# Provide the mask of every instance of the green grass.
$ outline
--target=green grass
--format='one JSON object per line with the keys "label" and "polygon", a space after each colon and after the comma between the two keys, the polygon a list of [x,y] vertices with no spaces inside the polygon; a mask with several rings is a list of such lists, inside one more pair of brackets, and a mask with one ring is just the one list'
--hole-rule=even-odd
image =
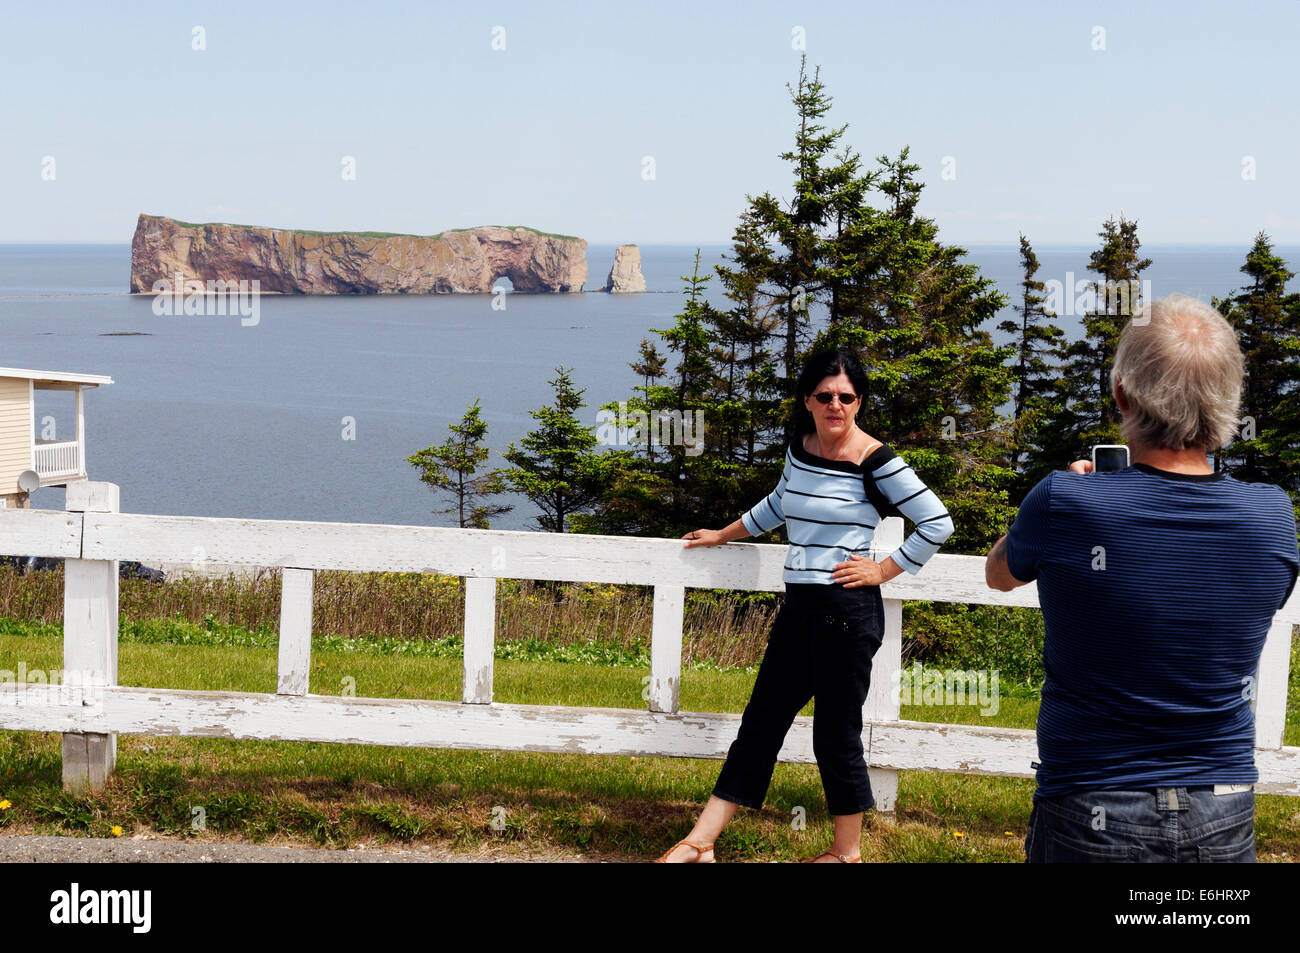
{"label": "green grass", "polygon": [[[164,216],[145,216],[154,219],[165,219],[185,228],[223,227],[249,229],[261,229],[293,232],[299,234],[318,236],[344,235],[378,239],[394,237],[410,237],[435,239],[448,232],[470,231],[474,228],[448,229],[432,235],[417,235],[410,233],[397,233],[373,231],[323,231],[294,228],[279,228],[272,226],[213,222],[205,223],[195,223],[172,219],[168,219]],[[581,240],[574,236],[545,232],[529,226],[516,225],[508,226],[497,226],[489,225],[480,227],[502,227],[510,229],[523,229],[544,236],[567,240]]]}
{"label": "green grass", "polygon": [[[0,829],[10,832],[111,836],[113,830],[201,840],[236,840],[345,847],[357,844],[428,844],[451,850],[555,854],[577,852],[614,860],[651,859],[688,832],[717,775],[718,761],[135,736],[119,736],[117,770],[102,795],[72,796],[61,791],[59,735],[0,731],[0,802]],[[1020,862],[1034,781],[901,771],[896,826],[873,822],[863,841],[864,860]],[[153,687],[272,692],[276,677],[276,644],[269,632],[166,622],[124,625],[119,650],[119,683]],[[500,644],[495,669],[496,701],[642,709],[642,680],[650,666],[634,647],[595,643],[568,645],[525,640]],[[314,638],[311,692],[341,695],[351,678],[358,696],[457,700],[460,694],[459,646],[454,640],[418,641]],[[830,844],[829,821],[816,765],[779,764],[763,810],[742,810],[718,841],[718,860],[788,860],[812,855]],[[708,663],[683,670],[682,709],[740,712],[749,698],[753,668],[723,668]],[[59,626],[5,622],[0,623],[0,669],[62,667]],[[1295,798],[1262,795],[1256,799],[1259,859],[1289,861],[1300,855],[1300,805]],[[903,718],[1032,728],[1038,707],[1034,692],[1004,689],[997,716],[981,717],[973,706],[904,707]],[[1286,743],[1300,742],[1294,665]],[[205,829],[191,827],[195,806],[203,810]],[[806,830],[791,823],[800,807],[807,816]]]}
{"label": "green grass", "polygon": [[[476,226],[479,227],[500,227],[510,229],[522,229],[536,233],[545,236],[568,240],[583,240],[576,236],[546,232],[534,228],[530,226],[516,225],[500,226],[494,225]],[[463,231],[474,230],[471,228],[452,228],[438,234],[445,234],[449,231]]]}

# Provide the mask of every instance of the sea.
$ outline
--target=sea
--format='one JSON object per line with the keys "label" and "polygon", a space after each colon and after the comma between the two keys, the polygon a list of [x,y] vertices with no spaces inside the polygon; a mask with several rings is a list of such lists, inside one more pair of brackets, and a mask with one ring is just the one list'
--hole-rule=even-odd
{"label": "sea", "polygon": [[[584,393],[580,419],[595,428],[600,404],[632,397],[640,380],[629,367],[643,340],[670,326],[683,304],[683,277],[692,272],[698,250],[702,275],[724,261],[727,245],[642,245],[645,294],[499,294],[404,296],[261,296],[256,315],[164,313],[151,296],[129,296],[130,245],[0,245],[0,366],[107,375],[114,383],[86,391],[84,412],[89,478],[120,485],[122,512],[220,517],[453,526],[449,500],[429,488],[405,457],[449,438],[449,429],[476,400],[488,426],[489,466],[506,466],[500,454],[538,424],[530,412],[551,402],[557,367],[565,367]],[[1244,245],[1144,245],[1146,294],[1158,297],[1177,291],[1207,300],[1236,293],[1247,280],[1239,271],[1249,247]],[[1052,283],[1062,327],[1077,335],[1091,244],[1036,247],[1040,280]],[[1018,246],[974,245],[966,256],[1014,302],[1021,278]],[[71,393],[38,392],[37,429],[65,440],[75,434],[75,406]],[[536,529],[537,511],[526,498],[504,497],[515,508],[491,523],[497,529]],[[588,289],[603,286],[616,246],[588,245]],[[62,509],[63,489],[43,487],[31,497],[35,508]],[[1277,246],[1274,250],[1300,272],[1300,246]],[[706,295],[718,307],[727,305],[715,276]],[[996,322],[1016,316],[1009,308],[985,326],[1001,341]]]}

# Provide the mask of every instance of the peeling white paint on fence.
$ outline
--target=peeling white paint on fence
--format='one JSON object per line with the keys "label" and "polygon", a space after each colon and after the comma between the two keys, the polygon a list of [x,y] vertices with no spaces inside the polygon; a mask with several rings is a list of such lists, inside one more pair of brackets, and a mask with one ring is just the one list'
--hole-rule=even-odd
{"label": "peeling white paint on fence", "polygon": [[289,567],[284,567],[282,573],[281,607],[280,618],[277,693],[285,695],[306,695],[309,687],[313,600],[313,574],[311,570]]}
{"label": "peeling white paint on fence", "polygon": [[[684,600],[687,587],[781,591],[785,546],[743,543],[685,549],[679,540],[359,524],[118,514],[116,485],[84,482],[68,487],[69,511],[0,510],[0,549],[65,558],[65,669],[85,668],[92,685],[0,684],[0,729],[64,733],[64,785],[100,789],[113,769],[117,733],[665,757],[724,758],[739,726],[739,714],[679,711]],[[278,682],[275,695],[117,686],[117,560],[131,559],[150,564],[189,562],[197,550],[213,563],[283,568]],[[655,587],[647,710],[501,704],[492,700],[497,578],[637,584]],[[464,675],[460,702],[310,695],[311,599],[314,570],[433,572],[466,578]],[[883,586],[887,626],[864,709],[863,741],[880,812],[892,812],[900,769],[1030,778],[1037,748],[1033,731],[900,720],[895,684],[901,662],[902,602],[908,599],[975,604],[1037,606],[1036,586],[1000,593],[985,587],[982,558],[939,554],[917,575],[903,574]],[[1300,592],[1274,617],[1257,682],[1257,791],[1300,796],[1300,748],[1282,746],[1292,625],[1300,621]],[[798,717],[778,757],[784,762],[813,763],[811,718]],[[872,553],[880,559],[902,540],[902,522],[893,518],[880,526]]]}

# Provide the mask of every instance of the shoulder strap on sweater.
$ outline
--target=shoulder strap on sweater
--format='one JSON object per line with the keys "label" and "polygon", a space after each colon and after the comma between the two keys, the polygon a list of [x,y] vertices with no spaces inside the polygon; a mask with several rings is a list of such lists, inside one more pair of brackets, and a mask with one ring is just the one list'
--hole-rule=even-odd
{"label": "shoulder strap on sweater", "polygon": [[903,515],[887,498],[877,484],[873,474],[892,460],[897,457],[886,445],[882,444],[862,462],[864,490],[868,500],[883,518]]}

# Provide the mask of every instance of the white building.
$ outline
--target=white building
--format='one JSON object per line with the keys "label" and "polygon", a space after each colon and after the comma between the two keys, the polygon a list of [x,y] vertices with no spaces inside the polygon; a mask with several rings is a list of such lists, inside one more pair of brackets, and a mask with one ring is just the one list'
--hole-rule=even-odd
{"label": "white building", "polygon": [[[87,479],[83,396],[85,389],[113,383],[109,376],[0,367],[0,506],[25,508],[29,506],[30,493],[23,490],[19,480],[23,473],[31,472],[24,484],[34,487],[65,486],[70,482]],[[38,391],[72,391],[75,401],[76,430],[74,439],[41,439],[36,418],[35,398]]]}

